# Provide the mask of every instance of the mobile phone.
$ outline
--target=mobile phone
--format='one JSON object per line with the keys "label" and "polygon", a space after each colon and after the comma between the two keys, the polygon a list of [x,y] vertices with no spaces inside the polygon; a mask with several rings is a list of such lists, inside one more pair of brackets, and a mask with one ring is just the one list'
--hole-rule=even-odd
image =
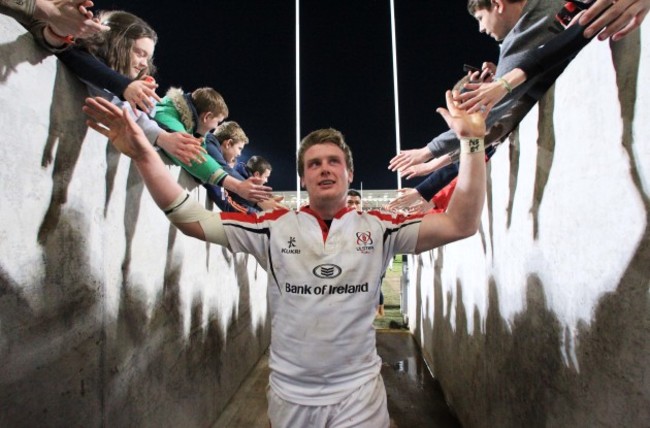
{"label": "mobile phone", "polygon": [[471,73],[477,72],[481,72],[481,69],[467,64],[464,64],[463,67],[463,71],[467,73],[468,72],[473,72]]}

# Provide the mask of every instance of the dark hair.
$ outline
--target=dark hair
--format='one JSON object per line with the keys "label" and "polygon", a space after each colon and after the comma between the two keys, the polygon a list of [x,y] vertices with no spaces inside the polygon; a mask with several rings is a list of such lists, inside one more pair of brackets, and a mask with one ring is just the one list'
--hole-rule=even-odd
{"label": "dark hair", "polygon": [[[77,46],[84,48],[90,53],[104,61],[109,67],[122,74],[128,75],[131,64],[131,51],[135,41],[142,38],[150,38],[157,44],[158,38],[156,33],[149,24],[137,16],[125,11],[100,11],[97,16],[101,23],[110,27],[109,30],[97,33],[90,37],[76,40]],[[151,57],[148,62],[147,71],[148,75],[155,75],[156,69]]]}
{"label": "dark hair", "polygon": [[349,189],[347,195],[350,196],[357,197],[361,198],[361,193],[354,189]]}
{"label": "dark hair", "polygon": [[257,172],[263,174],[267,170],[272,171],[272,167],[270,163],[266,159],[261,156],[251,156],[246,164],[247,169],[252,173]]}
{"label": "dark hair", "polygon": [[[493,1],[491,0],[468,0],[467,9],[470,15],[474,15],[477,10],[484,9],[488,10],[488,11],[492,9]],[[509,3],[519,3],[525,0],[502,0]]]}

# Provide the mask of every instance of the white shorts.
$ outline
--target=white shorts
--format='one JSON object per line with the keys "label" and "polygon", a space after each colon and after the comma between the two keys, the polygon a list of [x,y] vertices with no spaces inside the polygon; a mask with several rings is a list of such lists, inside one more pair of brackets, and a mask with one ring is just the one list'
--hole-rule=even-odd
{"label": "white shorts", "polygon": [[339,403],[325,406],[310,406],[297,404],[283,400],[269,387],[267,391],[268,413],[272,428],[293,428],[298,427],[321,428],[342,428],[346,427],[365,428],[389,428],[389,420],[386,393],[382,378],[380,374],[352,392]]}

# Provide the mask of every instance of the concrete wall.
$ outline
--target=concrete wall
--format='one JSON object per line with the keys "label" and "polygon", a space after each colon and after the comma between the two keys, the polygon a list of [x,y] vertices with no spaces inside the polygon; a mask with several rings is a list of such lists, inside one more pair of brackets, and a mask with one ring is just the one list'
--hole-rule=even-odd
{"label": "concrete wall", "polygon": [[[114,152],[104,137],[86,128],[81,108],[86,88],[36,45],[22,27],[7,17],[0,15],[0,358],[0,427],[93,426],[210,426],[269,343],[270,333],[266,302],[266,274],[251,257],[233,255],[217,246],[210,246],[176,232],[157,209],[127,159]],[[193,196],[204,200],[202,189],[193,189]],[[191,188],[195,186],[182,175],[180,180]],[[178,167],[170,171],[179,176]]]}
{"label": "concrete wall", "polygon": [[642,30],[618,43],[592,42],[573,62],[557,82],[555,88],[523,122],[513,144],[500,147],[490,164],[488,197],[480,233],[471,238],[410,259],[409,323],[455,411],[465,427],[650,427],[650,232],[647,221],[650,209],[650,23],[646,20]]}

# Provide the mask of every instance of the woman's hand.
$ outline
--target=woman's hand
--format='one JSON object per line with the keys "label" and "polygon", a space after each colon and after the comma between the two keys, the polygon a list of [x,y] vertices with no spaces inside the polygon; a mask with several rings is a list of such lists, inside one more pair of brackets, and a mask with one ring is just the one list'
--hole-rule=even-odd
{"label": "woman's hand", "polygon": [[135,80],[128,85],[123,94],[124,98],[131,106],[134,111],[136,110],[136,106],[141,110],[145,112],[151,112],[156,104],[151,100],[161,101],[161,98],[157,95],[155,91],[158,85],[155,81],[141,80]]}

